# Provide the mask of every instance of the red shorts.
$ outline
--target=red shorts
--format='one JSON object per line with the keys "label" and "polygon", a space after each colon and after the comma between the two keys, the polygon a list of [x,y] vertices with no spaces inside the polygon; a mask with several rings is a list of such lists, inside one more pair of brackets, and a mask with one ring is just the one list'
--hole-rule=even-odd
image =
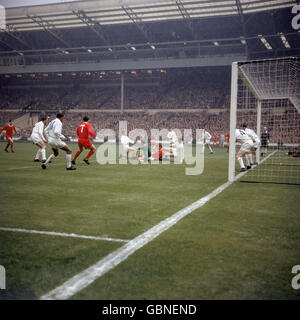
{"label": "red shorts", "polygon": [[8,138],[12,139],[12,135],[9,135],[7,134],[5,135],[6,139],[10,139]]}
{"label": "red shorts", "polygon": [[87,149],[88,147],[89,149],[92,145],[92,142],[91,144],[90,140],[78,139],[78,145],[81,146],[82,146]]}

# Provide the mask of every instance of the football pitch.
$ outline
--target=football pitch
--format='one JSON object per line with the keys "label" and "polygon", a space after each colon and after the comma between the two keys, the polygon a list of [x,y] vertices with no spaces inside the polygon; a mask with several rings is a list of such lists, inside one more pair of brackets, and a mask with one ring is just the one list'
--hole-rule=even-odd
{"label": "football pitch", "polygon": [[[0,264],[6,269],[6,290],[0,290],[0,299],[39,299],[61,286],[68,291],[66,283],[76,275],[82,275],[81,282],[89,277],[89,268],[97,264],[100,269],[102,262],[111,261],[108,269],[95,277],[91,283],[71,295],[68,299],[137,300],[259,299],[300,299],[300,292],[291,286],[293,266],[300,265],[300,187],[295,185],[234,182],[198,209],[194,210],[150,240],[119,261],[111,259],[134,240],[176,213],[211,193],[227,181],[228,163],[228,154],[225,149],[216,148],[213,155],[205,150],[204,172],[200,175],[191,176],[185,174],[185,165],[170,164],[148,165],[99,165],[93,155],[89,167],[82,161],[83,155],[77,160],[77,171],[66,171],[66,160],[64,151],[45,170],[41,170],[41,164],[32,162],[37,149],[32,143],[15,143],[15,153],[4,153],[4,143],[0,143]],[[76,144],[70,144],[74,155]],[[51,152],[47,146],[47,156]]]}

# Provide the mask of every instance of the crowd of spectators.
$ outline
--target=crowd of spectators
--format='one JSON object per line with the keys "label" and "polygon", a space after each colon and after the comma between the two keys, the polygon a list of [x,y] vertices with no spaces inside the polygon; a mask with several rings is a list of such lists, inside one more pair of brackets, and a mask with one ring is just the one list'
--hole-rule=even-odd
{"label": "crowd of spectators", "polygon": [[[214,114],[204,110],[191,112],[185,111],[176,112],[168,111],[158,111],[153,113],[145,111],[127,112],[82,112],[75,112],[69,111],[65,113],[65,117],[63,123],[63,131],[65,135],[71,138],[76,138],[76,128],[82,122],[83,116],[88,115],[95,132],[99,132],[102,129],[112,129],[118,136],[119,130],[119,121],[127,121],[127,125],[128,131],[135,129],[144,129],[147,133],[149,138],[151,134],[151,129],[168,129],[172,128],[179,129],[183,134],[185,129],[192,129],[193,135],[193,139],[195,139],[196,129],[205,129],[213,135],[217,135],[219,140],[220,135],[229,132],[229,110]],[[278,115],[262,115],[262,120],[269,130],[271,143],[300,143],[300,115],[293,112],[293,115],[288,114]],[[248,126],[256,130],[256,113],[252,112],[247,112],[237,117],[237,127],[244,122],[248,122]],[[0,126],[5,124],[10,118],[15,119],[23,113],[7,112],[0,112]],[[30,136],[31,128],[20,129],[20,134],[26,137]]]}
{"label": "crowd of spectators", "polygon": [[[121,109],[121,88],[117,86],[105,88],[100,87],[96,88],[77,87],[67,88],[37,88],[27,89],[23,88],[19,89],[2,89],[0,92],[0,109],[7,109],[34,110],[79,109]],[[210,109],[229,108],[229,93],[223,89],[219,88],[189,87],[176,87],[178,86],[166,87],[157,85],[153,86],[125,86],[124,91],[124,109]]]}
{"label": "crowd of spectators", "polygon": [[[180,130],[183,134],[185,129],[193,129],[193,138],[195,138],[196,129],[204,129],[204,128],[213,134],[219,135],[226,132],[229,128],[229,112],[224,112],[217,115],[211,115],[204,111],[198,112],[166,112],[157,112],[153,114],[146,112],[126,112],[122,113],[118,112],[113,113],[101,112],[88,113],[95,131],[98,131],[102,129],[112,129],[117,135],[119,132],[119,121],[127,121],[127,125],[128,131],[136,129],[144,129],[147,133],[149,138],[151,134],[151,129],[160,129],[158,130],[174,128]],[[76,129],[79,123],[80,124],[85,113],[72,113],[70,112],[66,114],[64,121],[64,131],[67,136],[72,137],[76,136]]]}
{"label": "crowd of spectators", "polygon": [[[119,121],[127,121],[128,132],[135,129],[142,129],[146,131],[149,138],[151,135],[151,129],[159,129],[159,130],[172,128],[180,130],[183,134],[185,129],[192,129],[193,135],[193,139],[195,139],[196,129],[204,129],[204,128],[212,134],[225,134],[229,129],[229,112],[224,112],[217,115],[210,114],[204,111],[188,112],[157,112],[152,114],[144,111],[140,112],[111,112],[90,112],[86,113],[76,112],[66,112],[63,123],[63,133],[70,138],[76,138],[76,128],[81,123],[84,116],[88,114],[95,132],[99,132],[102,129],[112,129],[118,136],[119,132]],[[31,128],[21,129],[21,134],[25,137],[29,137],[31,133]],[[6,116],[6,121],[0,121],[3,125],[8,119]],[[50,119],[55,118],[52,115]]]}
{"label": "crowd of spectators", "polygon": [[[121,95],[120,82],[108,83],[97,86],[97,84],[89,85],[83,82],[71,83],[62,82],[61,86],[51,85],[44,87],[40,86],[28,88],[24,86],[0,88],[0,109],[9,110],[5,112],[0,112],[0,127],[11,118],[15,119],[25,112],[39,112],[43,113],[61,111],[66,114],[64,122],[64,135],[71,137],[76,137],[76,128],[81,121],[84,115],[89,115],[95,131],[106,128],[111,129],[118,133],[120,120],[128,120],[128,130],[137,129],[144,129],[150,137],[150,129],[176,128],[182,131],[186,129],[192,129],[195,139],[195,129],[205,129],[213,135],[225,135],[229,130],[230,89],[226,80],[219,75],[215,76],[206,74],[201,75],[192,72],[178,71],[154,81],[125,81],[124,98],[124,112],[120,113]],[[299,114],[287,114],[281,115],[262,115],[262,121],[269,129],[272,142],[285,141],[295,141],[300,139],[299,134],[300,121]],[[238,125],[242,123],[245,118],[249,126],[256,130],[256,112],[249,110],[243,110],[238,116]],[[29,136],[31,128],[21,130],[22,135]],[[19,110],[19,112],[9,112],[13,109]],[[100,110],[94,113],[93,109]],[[253,107],[255,107],[254,98]]]}
{"label": "crowd of spectators", "polygon": [[[124,96],[123,105],[124,109],[209,109],[229,108],[230,82],[219,74],[221,73],[207,72],[206,73],[197,71],[179,71],[169,72],[162,76],[148,79],[145,77],[141,79],[132,77],[125,77],[124,84]],[[0,89],[0,109],[37,110],[53,110],[62,109],[66,110],[75,109],[121,109],[121,79],[112,81],[95,80],[91,81],[86,80],[53,82],[46,81],[34,82],[27,82],[23,80],[7,84],[2,83]]]}
{"label": "crowd of spectators", "polygon": [[13,120],[17,118],[22,116],[23,114],[23,112],[0,112],[0,128],[1,126],[0,130],[9,120]]}

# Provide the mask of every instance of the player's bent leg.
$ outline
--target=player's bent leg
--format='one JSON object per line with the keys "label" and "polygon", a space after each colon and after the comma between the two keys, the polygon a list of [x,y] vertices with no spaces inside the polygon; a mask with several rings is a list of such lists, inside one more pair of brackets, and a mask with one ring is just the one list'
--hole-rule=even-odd
{"label": "player's bent leg", "polygon": [[10,142],[8,142],[4,150],[6,152],[8,152],[8,148],[10,144]]}
{"label": "player's bent leg", "polygon": [[80,144],[78,144],[79,149],[76,153],[72,161],[72,164],[75,165],[75,162],[78,156],[82,153],[83,149],[83,146]]}
{"label": "player's bent leg", "polygon": [[40,141],[35,144],[39,147],[39,148],[37,152],[35,157],[34,162],[40,162],[39,157],[40,159],[40,155],[42,155],[42,160],[44,164],[46,161],[46,146],[44,142],[42,141]]}
{"label": "player's bent leg", "polygon": [[34,162],[40,162],[39,158],[40,158],[41,153],[41,149],[37,143],[38,148],[39,147],[35,157],[34,160]]}
{"label": "player's bent leg", "polygon": [[87,164],[89,165],[90,164],[88,160],[95,152],[96,151],[96,147],[92,144],[89,148],[90,151],[89,152],[87,156],[85,157],[83,161]]}
{"label": "player's bent leg", "polygon": [[247,167],[247,170],[251,169],[251,162],[250,153],[246,153],[245,155]]}
{"label": "player's bent leg", "polygon": [[11,148],[11,152],[14,152],[13,148],[14,142],[13,144],[13,139],[12,138],[8,138],[10,147]]}
{"label": "player's bent leg", "polygon": [[56,148],[52,148],[53,152],[53,154],[56,158],[59,154],[59,150]]}
{"label": "player's bent leg", "polygon": [[45,162],[46,162],[46,147],[44,144],[42,148],[41,147],[42,161]]}
{"label": "player's bent leg", "polygon": [[243,157],[245,153],[243,150],[239,150],[239,151],[236,156],[237,161],[239,162],[240,168],[240,172],[242,172],[246,171],[245,165],[244,164],[242,156]]}
{"label": "player's bent leg", "polygon": [[72,151],[68,145],[66,145],[60,149],[62,149],[62,150],[66,151],[66,155],[67,165],[66,170],[76,170],[76,168],[72,166],[71,159],[72,155]]}
{"label": "player's bent leg", "polygon": [[43,168],[41,169],[46,169],[46,167],[50,162],[51,164],[51,160],[58,156],[59,152],[57,148],[52,148],[53,152],[53,154],[51,154],[45,162],[46,163],[43,163],[41,167]]}

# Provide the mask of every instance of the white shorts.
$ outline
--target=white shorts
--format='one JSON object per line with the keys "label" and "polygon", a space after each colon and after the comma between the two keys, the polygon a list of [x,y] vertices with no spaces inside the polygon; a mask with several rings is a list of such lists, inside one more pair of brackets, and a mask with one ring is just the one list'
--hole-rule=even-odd
{"label": "white shorts", "polygon": [[44,142],[43,141],[40,136],[36,135],[31,135],[31,137],[30,137],[33,143],[36,144],[40,142]]}
{"label": "white shorts", "polygon": [[130,151],[136,151],[136,148],[133,147],[129,145],[122,145],[123,147],[124,152],[126,152],[126,153]]}
{"label": "white shorts", "polygon": [[61,140],[62,139],[56,138],[48,137],[48,143],[51,147],[52,148],[56,149],[57,148],[62,148],[66,146],[66,143]]}
{"label": "white shorts", "polygon": [[255,149],[259,148],[260,144],[260,141],[256,141],[255,143],[254,141],[254,147]]}
{"label": "white shorts", "polygon": [[177,147],[173,146],[172,149],[173,154],[176,158],[178,154],[178,150]]}
{"label": "white shorts", "polygon": [[129,145],[122,145],[123,147],[124,152],[128,152],[129,150]]}
{"label": "white shorts", "polygon": [[177,145],[177,155],[182,161],[184,158],[184,149],[183,145],[179,145],[178,147]]}
{"label": "white shorts", "polygon": [[252,140],[249,140],[247,141],[241,145],[240,151],[242,151],[246,153],[251,152],[251,150],[254,146],[254,145]]}
{"label": "white shorts", "polygon": [[211,140],[212,139],[205,139],[205,144],[210,144]]}

